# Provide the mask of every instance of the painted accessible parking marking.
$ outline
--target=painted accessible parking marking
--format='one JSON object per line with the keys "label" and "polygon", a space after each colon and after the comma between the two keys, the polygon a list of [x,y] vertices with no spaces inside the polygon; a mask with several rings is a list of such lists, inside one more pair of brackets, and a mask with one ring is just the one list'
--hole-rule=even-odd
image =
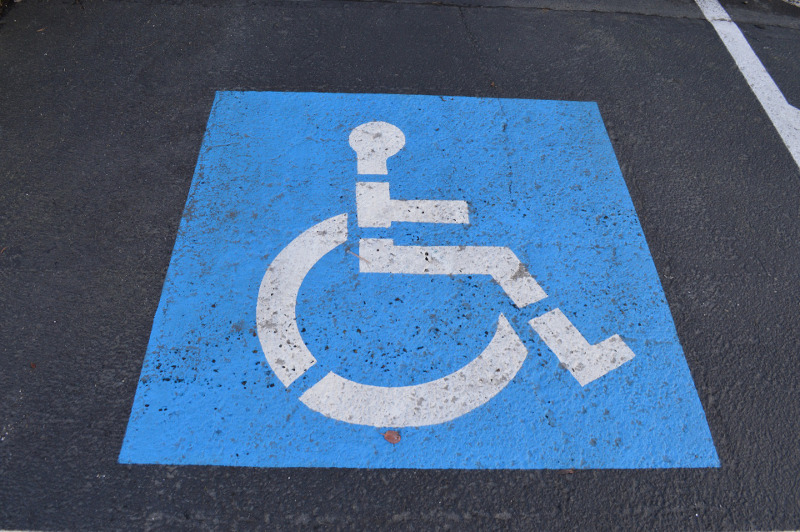
{"label": "painted accessible parking marking", "polygon": [[[124,463],[207,464],[277,467],[544,468],[718,467],[718,458],[652,260],[595,103],[394,95],[220,92],[215,101],[154,324],[120,459]],[[400,433],[391,444],[382,436],[390,428]]]}

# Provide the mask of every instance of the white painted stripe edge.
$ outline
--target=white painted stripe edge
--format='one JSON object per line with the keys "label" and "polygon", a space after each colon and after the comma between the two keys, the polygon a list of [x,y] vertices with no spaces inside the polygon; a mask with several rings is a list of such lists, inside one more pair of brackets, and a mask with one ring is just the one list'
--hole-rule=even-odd
{"label": "white painted stripe edge", "polygon": [[773,124],[793,158],[796,164],[800,169],[800,110],[788,103],[783,94],[749,44],[739,28],[717,0],[695,0],[698,6],[711,24],[731,55]]}

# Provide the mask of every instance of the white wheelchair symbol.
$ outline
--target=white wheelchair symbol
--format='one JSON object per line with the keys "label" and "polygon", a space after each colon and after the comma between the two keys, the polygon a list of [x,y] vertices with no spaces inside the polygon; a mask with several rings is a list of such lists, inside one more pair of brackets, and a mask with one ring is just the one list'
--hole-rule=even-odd
{"label": "white wheelchair symbol", "polygon": [[[527,357],[527,349],[502,312],[498,317],[497,330],[484,351],[464,367],[439,379],[411,386],[375,386],[358,383],[330,372],[301,395],[300,401],[313,410],[327,417],[349,423],[379,427],[411,427],[444,423],[476,409],[498,394],[517,374]],[[274,258],[262,280],[257,301],[257,327],[259,339],[268,363],[280,381],[287,387],[314,365],[316,360],[303,341],[296,320],[297,296],[304,278],[320,259],[347,240],[347,212],[325,220],[301,233]],[[390,239],[362,238],[359,243],[359,272],[367,273],[437,275],[490,275],[519,309],[547,298],[546,293],[508,247],[464,246],[399,246]],[[529,324],[582,387],[634,358],[634,354],[618,334],[592,346],[558,308],[530,320]],[[469,210],[466,202],[449,200],[391,200],[389,182],[359,182],[355,186],[358,227],[390,227],[392,222],[413,222],[469,224]],[[386,160],[405,146],[405,138],[400,129],[386,122],[371,122],[355,127],[349,138],[350,146],[356,151],[358,175],[388,175]]]}

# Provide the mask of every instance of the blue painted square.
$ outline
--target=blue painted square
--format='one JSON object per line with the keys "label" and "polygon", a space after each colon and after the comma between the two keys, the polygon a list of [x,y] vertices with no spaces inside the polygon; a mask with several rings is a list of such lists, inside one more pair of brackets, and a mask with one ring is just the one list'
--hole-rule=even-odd
{"label": "blue painted square", "polygon": [[[425,468],[626,468],[717,467],[719,460],[652,259],[598,109],[595,103],[402,95],[221,92],[216,96],[160,301],[119,462],[280,467]],[[522,368],[501,392],[479,408],[442,424],[398,430],[402,439],[394,445],[383,438],[387,428],[356,425],[330,419],[301,404],[300,395],[330,371],[357,382],[377,386],[409,386],[440,378],[465,366],[481,352],[494,333],[499,313],[504,314],[529,351]],[[297,300],[297,326],[318,363],[286,389],[266,362],[256,330],[256,306],[261,280],[277,254],[306,229],[339,213],[349,213],[348,240],[317,262],[303,281]],[[541,301],[518,310],[490,278],[479,275],[430,276],[359,273],[358,242],[360,238],[392,238],[397,246],[508,246],[549,295]],[[637,356],[582,388],[527,323],[555,307],[560,309],[592,345],[618,333]],[[470,224],[394,223],[387,229],[360,228],[356,223],[355,182],[389,181],[393,199],[466,200],[470,209]],[[389,159],[387,176],[358,176],[348,137],[354,126],[377,120],[393,123],[405,133],[406,147]]]}

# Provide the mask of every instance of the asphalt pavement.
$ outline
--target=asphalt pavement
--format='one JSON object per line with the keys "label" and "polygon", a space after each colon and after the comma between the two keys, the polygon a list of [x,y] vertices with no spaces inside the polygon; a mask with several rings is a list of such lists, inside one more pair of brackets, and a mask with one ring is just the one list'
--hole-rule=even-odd
{"label": "asphalt pavement", "polygon": [[[696,4],[689,0],[373,1],[304,0],[66,1],[23,0],[9,7],[0,25],[0,528],[42,530],[175,529],[511,529],[784,530],[800,528],[798,356],[800,323],[800,168],[733,57]],[[147,399],[148,364],[157,364],[159,334],[172,331],[168,305],[180,272],[179,250],[206,226],[193,226],[191,206],[204,192],[205,176],[234,164],[210,140],[243,137],[239,131],[225,133],[225,94],[430,95],[478,107],[484,102],[523,101],[594,102],[588,112],[618,164],[609,170],[642,234],[645,264],[654,266],[653,298],[664,304],[666,338],[677,338],[677,367],[711,442],[707,463],[660,461],[685,435],[674,433],[645,458],[616,467],[609,450],[584,463],[571,455],[548,466],[499,462],[491,467],[445,455],[447,466],[417,466],[312,458],[328,445],[316,438],[302,463],[273,459],[248,463],[185,448],[176,459],[138,456],[132,426],[148,428],[136,398]],[[800,8],[779,0],[721,1],[789,104],[800,107]],[[257,122],[283,100],[230,103],[244,124],[250,111]],[[213,420],[198,410],[178,429],[168,424],[152,430],[196,430]],[[280,134],[282,114],[253,128],[270,139]],[[308,125],[335,108],[311,102],[304,110]],[[259,350],[257,379],[280,386]],[[506,142],[507,161],[524,160],[524,143]],[[252,319],[242,332],[258,351],[253,292]],[[635,358],[609,373],[609,380],[648,358],[639,350]],[[521,430],[517,437],[533,450],[537,438]],[[314,134],[310,126],[286,151]],[[203,378],[203,361],[187,380]],[[478,224],[488,208],[470,212]],[[382,429],[379,444],[395,445]],[[196,290],[214,281],[198,277]],[[266,446],[282,437],[267,435]]]}

